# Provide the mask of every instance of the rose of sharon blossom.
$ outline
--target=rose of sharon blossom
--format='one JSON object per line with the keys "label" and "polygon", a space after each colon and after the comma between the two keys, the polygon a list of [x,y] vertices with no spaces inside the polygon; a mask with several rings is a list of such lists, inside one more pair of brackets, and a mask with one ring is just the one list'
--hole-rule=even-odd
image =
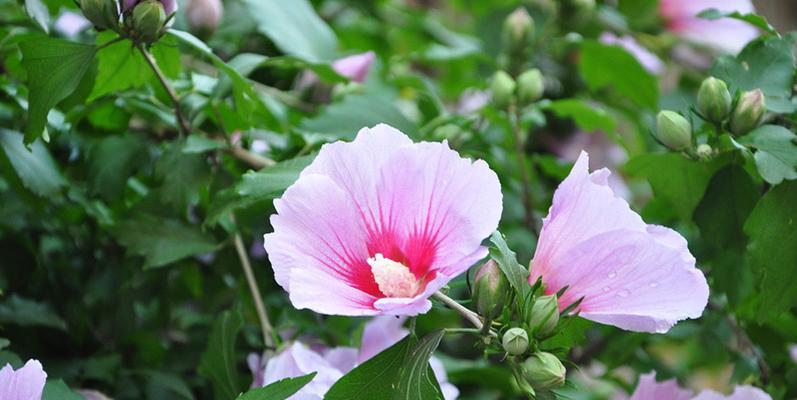
{"label": "rose of sharon blossom", "polygon": [[639,384],[629,400],[771,400],[770,396],[760,389],[750,386],[736,386],[732,394],[726,395],[710,390],[704,390],[695,397],[691,390],[683,389],[679,387],[674,379],[660,382],[656,382],[654,371],[640,376]]}
{"label": "rose of sharon blossom", "polygon": [[742,14],[756,12],[751,0],[661,0],[659,4],[659,13],[665,21],[668,30],[685,39],[696,43],[703,44],[727,52],[736,54],[750,41],[758,36],[758,30],[746,22],[727,18],[715,20],[710,20],[697,17],[699,13],[705,10],[714,8],[724,12],[738,11]]}
{"label": "rose of sharon blossom", "polygon": [[224,9],[221,0],[187,0],[185,7],[185,12],[186,18],[192,28],[199,29],[205,29],[214,30],[219,24],[222,18]]}
{"label": "rose of sharon blossom", "polygon": [[6,364],[0,371],[0,399],[7,400],[40,400],[47,377],[40,362],[36,360],[28,360],[24,366],[15,371],[10,364]]}
{"label": "rose of sharon blossom", "polygon": [[599,38],[599,42],[610,45],[618,45],[634,56],[641,65],[650,73],[656,75],[660,74],[664,69],[664,63],[654,54],[639,44],[633,37],[625,35],[620,37],[610,32],[603,32]]}
{"label": "rose of sharon blossom", "polygon": [[733,392],[729,395],[725,395],[711,390],[705,390],[691,400],[772,400],[771,396],[770,396],[761,389],[754,387],[744,385],[746,386],[739,386],[735,387]]}
{"label": "rose of sharon blossom", "polygon": [[403,133],[386,124],[360,130],[353,143],[340,142],[324,145],[313,162],[274,204],[277,213],[270,217],[274,232],[264,235],[264,244],[278,283],[287,291],[294,306],[325,314],[358,316],[381,315],[414,315],[427,312],[432,307],[428,297],[488,253],[480,242],[496,229],[502,209],[500,184],[497,177],[484,161],[472,161],[462,158],[445,143],[413,142]]}
{"label": "rose of sharon blossom", "polygon": [[626,201],[616,196],[608,185],[609,170],[604,169],[588,173],[588,154],[582,152],[569,175],[556,190],[548,216],[544,220],[532,266],[529,280],[532,284],[541,277],[548,295],[567,287],[559,302],[560,310],[583,298],[576,310],[583,318],[633,331],[664,333],[678,321],[687,318],[698,318],[707,304],[708,288],[704,275],[695,267],[695,258],[689,253],[686,240],[676,232],[666,227],[646,224],[639,215],[632,211]]}
{"label": "rose of sharon blossom", "polygon": [[364,53],[352,55],[338,59],[332,63],[332,68],[341,75],[355,82],[361,83],[365,81],[371,66],[375,58],[375,54],[371,51],[369,51]]}
{"label": "rose of sharon blossom", "polygon": [[[158,0],[163,6],[166,17],[170,15],[177,11],[178,7],[178,3],[177,0]],[[125,12],[131,11],[137,4],[148,0],[122,0],[122,11]]]}

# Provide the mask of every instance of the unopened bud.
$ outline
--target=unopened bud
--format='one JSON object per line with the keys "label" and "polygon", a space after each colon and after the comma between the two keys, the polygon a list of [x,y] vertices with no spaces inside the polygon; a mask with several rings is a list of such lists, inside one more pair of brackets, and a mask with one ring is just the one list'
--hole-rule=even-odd
{"label": "unopened bud", "polygon": [[545,295],[537,298],[532,306],[529,326],[533,334],[539,336],[545,336],[551,333],[557,326],[559,319],[559,314],[558,303],[556,295]]}
{"label": "unopened bud", "polygon": [[538,100],[543,96],[544,90],[544,81],[541,72],[537,69],[531,69],[522,73],[517,80],[517,96],[520,104],[528,104]]}
{"label": "unopened bud", "polygon": [[731,105],[732,101],[730,93],[725,82],[719,79],[712,77],[708,77],[701,84],[697,97],[698,108],[703,116],[712,122],[720,123],[727,118],[731,110]]}
{"label": "unopened bud", "polygon": [[766,110],[765,99],[763,92],[759,89],[744,92],[741,96],[732,114],[730,124],[731,131],[738,135],[743,135],[756,128],[760,123]]}
{"label": "unopened bud", "polygon": [[118,25],[120,13],[119,6],[117,0],[80,0],[79,3],[81,9],[84,15],[98,30],[115,29]]}
{"label": "unopened bud", "polygon": [[713,153],[713,150],[711,146],[707,144],[703,143],[703,144],[698,145],[696,149],[696,153],[698,157],[704,160],[706,160],[710,159]]}
{"label": "unopened bud", "polygon": [[186,17],[190,25],[195,29],[200,29],[215,30],[222,18],[224,9],[221,0],[187,0],[185,10]]}
{"label": "unopened bud", "polygon": [[502,30],[502,36],[503,44],[510,53],[523,53],[530,47],[534,34],[534,22],[532,18],[528,13],[524,7],[519,7],[508,16],[504,22]]}
{"label": "unopened bud", "polygon": [[503,273],[493,260],[489,260],[476,270],[474,281],[473,297],[476,304],[477,313],[488,319],[493,319],[500,315],[503,310],[509,289],[507,280]]}
{"label": "unopened bud", "polygon": [[659,113],[657,117],[657,126],[656,137],[661,143],[672,150],[679,151],[685,150],[691,146],[691,137],[692,139],[691,124],[681,115],[672,111],[664,110]]}
{"label": "unopened bud", "polygon": [[536,389],[554,389],[562,386],[565,381],[566,369],[556,356],[550,353],[544,352],[538,352],[531,355],[523,364],[524,376],[529,383]]}
{"label": "unopened bud", "polygon": [[496,107],[503,109],[507,107],[511,104],[516,87],[516,84],[512,77],[507,73],[503,71],[497,71],[492,78],[491,89],[493,101]]}
{"label": "unopened bud", "polygon": [[507,353],[511,355],[520,355],[526,352],[529,346],[529,340],[527,332],[524,329],[517,327],[507,330],[504,334],[502,340],[502,346]]}
{"label": "unopened bud", "polygon": [[152,43],[159,39],[162,34],[167,15],[161,2],[154,0],[148,0],[138,3],[133,10],[132,19],[132,26],[137,38],[145,43]]}

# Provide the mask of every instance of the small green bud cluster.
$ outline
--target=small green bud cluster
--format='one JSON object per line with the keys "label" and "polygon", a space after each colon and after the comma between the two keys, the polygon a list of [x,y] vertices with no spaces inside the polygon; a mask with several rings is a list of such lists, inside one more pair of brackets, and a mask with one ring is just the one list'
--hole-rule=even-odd
{"label": "small green bud cluster", "polygon": [[535,24],[532,18],[524,7],[519,7],[508,16],[503,23],[502,32],[502,41],[506,51],[511,56],[523,56],[529,51],[534,38]]}
{"label": "small green bud cluster", "polygon": [[763,93],[760,89],[753,90],[742,93],[731,115],[730,122],[730,129],[734,134],[743,135],[751,131],[760,125],[766,110],[765,97]]}
{"label": "small green bud cluster", "polygon": [[115,30],[118,28],[120,17],[120,7],[117,0],[80,0],[78,3],[85,17],[95,26],[97,30],[102,30],[111,29]]}
{"label": "small green bud cluster", "polygon": [[542,73],[537,69],[529,69],[519,75],[515,81],[506,71],[497,71],[493,76],[491,84],[492,99],[496,107],[504,110],[514,103],[522,107],[532,103],[542,98],[544,93],[544,81]]}
{"label": "small green bud cluster", "polygon": [[657,115],[656,122],[656,137],[660,143],[672,150],[677,151],[684,151],[688,149],[692,146],[692,127],[689,121],[683,116],[675,111],[663,110]]}
{"label": "small green bud cluster", "polygon": [[509,284],[504,274],[493,260],[489,260],[477,269],[474,278],[473,298],[476,306],[477,312],[488,320],[492,320],[500,316],[504,308],[509,292]]}
{"label": "small green bud cluster", "polygon": [[697,101],[698,109],[704,119],[719,126],[729,120],[729,130],[736,135],[744,135],[759,126],[766,111],[765,97],[762,91],[758,89],[742,92],[734,108],[731,95],[725,82],[712,76],[702,82],[698,92]]}
{"label": "small green bud cluster", "polygon": [[116,31],[123,37],[128,38],[138,43],[150,44],[156,41],[163,35],[172,15],[176,11],[177,5],[176,0],[78,0],[79,5],[85,17],[94,24],[95,28],[100,31],[108,29]]}
{"label": "small green bud cluster", "polygon": [[534,353],[523,362],[522,366],[524,377],[536,390],[548,390],[560,387],[565,383],[566,375],[566,369],[559,359],[551,353],[539,351]]}

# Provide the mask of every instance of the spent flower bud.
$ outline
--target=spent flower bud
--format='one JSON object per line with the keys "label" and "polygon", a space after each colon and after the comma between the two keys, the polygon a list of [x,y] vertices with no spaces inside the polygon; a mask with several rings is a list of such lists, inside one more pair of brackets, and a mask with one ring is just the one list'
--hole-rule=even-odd
{"label": "spent flower bud", "polygon": [[726,119],[730,113],[732,100],[730,93],[725,82],[719,79],[713,77],[709,77],[702,82],[698,92],[697,98],[698,108],[703,116],[712,122],[720,123]]}
{"label": "spent flower bud", "polygon": [[493,319],[500,315],[503,310],[509,289],[509,285],[507,280],[503,273],[493,260],[489,260],[477,269],[474,278],[474,283],[473,296],[478,313],[488,319]]}
{"label": "spent flower bud", "polygon": [[529,346],[529,339],[526,330],[518,327],[514,327],[505,332],[502,338],[502,346],[507,353],[511,355],[520,355],[526,352]]}
{"label": "spent flower bud", "polygon": [[536,352],[523,362],[523,366],[524,378],[536,389],[554,389],[562,386],[565,382],[566,370],[564,366],[556,356],[550,353],[544,352]]}
{"label": "spent flower bud", "polygon": [[544,90],[544,81],[541,72],[537,69],[530,69],[518,76],[517,83],[517,95],[519,103],[525,105],[538,100],[543,96]]}
{"label": "spent flower bud", "polygon": [[691,125],[683,116],[673,111],[663,110],[657,116],[657,126],[656,137],[662,144],[674,151],[683,151],[690,147],[692,138]]}
{"label": "spent flower bud", "polygon": [[551,333],[557,326],[559,319],[559,314],[558,303],[556,295],[545,295],[537,298],[532,306],[529,326],[533,334],[540,336],[545,336]]}
{"label": "spent flower bud", "polygon": [[146,0],[137,4],[133,10],[132,15],[132,27],[136,37],[140,40],[147,44],[152,43],[159,39],[163,32],[164,25],[166,21],[167,15],[161,2],[154,0]]}
{"label": "spent flower bud", "polygon": [[732,114],[730,124],[730,128],[733,133],[739,135],[745,134],[756,128],[760,123],[766,110],[765,99],[763,92],[759,89],[743,92]]}
{"label": "spent flower bud", "polygon": [[525,52],[531,44],[534,34],[534,21],[524,7],[519,7],[509,15],[504,22],[502,29],[502,36],[503,44],[510,53],[515,54]]}
{"label": "spent flower bud", "polygon": [[516,87],[516,83],[510,75],[504,71],[497,71],[493,76],[491,85],[492,99],[497,108],[503,109],[509,106],[512,101]]}
{"label": "spent flower bud", "polygon": [[118,0],[80,0],[79,3],[81,9],[85,17],[99,30],[112,29],[116,29],[119,23],[120,10]]}

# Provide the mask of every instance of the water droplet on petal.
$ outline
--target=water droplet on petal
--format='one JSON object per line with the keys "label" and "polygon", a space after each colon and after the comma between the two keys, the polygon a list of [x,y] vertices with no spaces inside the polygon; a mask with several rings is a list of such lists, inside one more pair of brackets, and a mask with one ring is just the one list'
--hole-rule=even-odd
{"label": "water droplet on petal", "polygon": [[616,271],[612,271],[608,276],[609,279],[612,279],[616,277],[617,276],[617,272]]}
{"label": "water droplet on petal", "polygon": [[654,288],[660,285],[659,284],[658,282],[650,282],[649,285],[649,287]]}
{"label": "water droplet on petal", "polygon": [[624,289],[617,292],[617,295],[621,297],[628,297],[630,294],[631,293],[627,290]]}

